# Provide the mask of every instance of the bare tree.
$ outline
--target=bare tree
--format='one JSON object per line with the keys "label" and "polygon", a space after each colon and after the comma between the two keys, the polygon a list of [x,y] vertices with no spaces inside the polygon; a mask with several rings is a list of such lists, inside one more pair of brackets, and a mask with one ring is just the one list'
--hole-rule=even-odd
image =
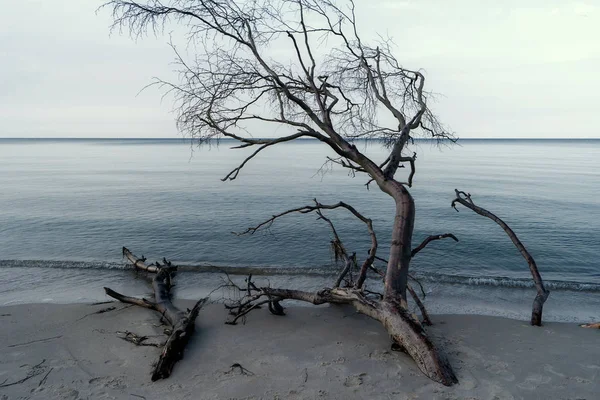
{"label": "bare tree", "polygon": [[[224,138],[236,139],[240,144],[236,148],[256,147],[254,151],[222,179],[233,180],[239,176],[244,166],[261,152],[277,144],[303,138],[316,139],[333,150],[337,156],[329,160],[357,174],[364,174],[395,202],[394,224],[382,295],[374,298],[364,290],[363,283],[376,256],[377,244],[371,221],[347,204],[325,205],[318,203],[279,214],[265,223],[291,212],[317,212],[324,220],[323,209],[345,208],[366,224],[372,239],[372,246],[356,280],[342,287],[344,272],[333,287],[312,293],[286,289],[258,288],[248,279],[245,300],[231,310],[240,315],[262,303],[268,304],[273,313],[281,313],[279,302],[288,298],[313,303],[346,303],[383,324],[396,344],[411,356],[425,375],[445,385],[456,384],[457,379],[444,353],[432,343],[418,319],[407,310],[407,296],[410,263],[413,256],[432,240],[448,236],[433,236],[413,250],[412,244],[415,204],[409,191],[415,174],[416,153],[410,150],[413,138],[423,136],[439,140],[454,140],[452,134],[445,130],[428,107],[429,94],[425,89],[425,77],[420,71],[404,68],[393,53],[393,45],[389,39],[379,39],[373,44],[360,37],[355,6],[351,0],[338,4],[331,0],[156,0],[136,1],[114,0],[104,5],[112,9],[115,29],[128,31],[135,36],[160,31],[168,24],[175,23],[185,26],[188,41],[186,53],[193,48],[194,56],[187,56],[172,43],[180,73],[179,82],[155,81],[158,85],[174,96],[177,104],[177,124],[181,132],[202,142]],[[353,143],[366,138],[382,138],[390,149],[387,159],[375,161],[363,154]],[[275,138],[254,138],[250,132],[259,125],[285,134]],[[342,248],[339,253],[347,266],[357,261]],[[405,166],[409,167],[406,179],[397,178],[397,170]]]}

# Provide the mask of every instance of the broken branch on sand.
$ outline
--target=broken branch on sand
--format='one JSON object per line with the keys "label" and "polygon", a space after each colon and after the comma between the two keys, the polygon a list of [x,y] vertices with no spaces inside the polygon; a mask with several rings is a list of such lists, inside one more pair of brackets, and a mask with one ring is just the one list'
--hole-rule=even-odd
{"label": "broken branch on sand", "polygon": [[165,258],[162,265],[158,262],[153,265],[146,265],[143,258],[138,258],[130,252],[127,248],[123,247],[123,255],[138,269],[154,274],[152,281],[155,298],[155,302],[142,298],[137,298],[123,295],[109,288],[104,287],[106,294],[122,302],[131,304],[157,311],[170,326],[170,333],[152,374],[152,381],[169,378],[175,363],[183,357],[184,349],[195,329],[195,321],[200,310],[206,301],[206,298],[200,299],[191,310],[181,311],[171,303],[172,274],[176,269]]}

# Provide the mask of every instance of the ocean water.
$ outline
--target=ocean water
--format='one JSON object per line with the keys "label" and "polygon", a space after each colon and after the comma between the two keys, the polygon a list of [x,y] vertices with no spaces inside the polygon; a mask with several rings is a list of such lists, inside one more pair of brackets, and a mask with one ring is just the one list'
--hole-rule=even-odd
{"label": "ocean water", "polygon": [[[345,169],[322,164],[331,152],[317,141],[299,141],[270,148],[248,163],[235,181],[220,181],[254,149],[231,150],[232,143],[224,140],[217,146],[199,148],[187,140],[0,139],[0,303],[104,301],[103,285],[131,294],[145,294],[149,289],[144,279],[127,268],[121,257],[122,245],[152,261],[165,257],[185,267],[178,277],[177,296],[187,298],[201,297],[221,284],[223,275],[216,267],[230,271],[235,280],[250,272],[268,284],[310,289],[330,285],[340,267],[331,259],[329,227],[313,215],[290,215],[275,222],[269,229],[250,236],[233,235],[279,212],[318,200],[323,203],[347,202],[372,219],[380,244],[378,255],[387,258],[394,207],[393,200],[373,186],[367,191],[365,176],[351,177]],[[412,191],[417,207],[414,247],[429,234],[454,233],[460,241],[445,240],[433,242],[412,261],[412,271],[422,280],[427,292],[426,303],[431,312],[488,314],[527,319],[534,293],[527,264],[498,225],[462,207],[458,213],[449,206],[456,188],[470,192],[476,203],[500,216],[511,226],[534,257],[551,293],[544,312],[547,320],[580,321],[600,319],[600,140],[461,140],[458,145],[440,147],[427,142],[416,142],[417,170]],[[365,226],[342,209],[328,212],[347,248],[363,259],[370,244]],[[376,160],[383,160],[387,151],[376,141],[356,144]],[[381,283],[373,277],[367,284],[376,289]]]}

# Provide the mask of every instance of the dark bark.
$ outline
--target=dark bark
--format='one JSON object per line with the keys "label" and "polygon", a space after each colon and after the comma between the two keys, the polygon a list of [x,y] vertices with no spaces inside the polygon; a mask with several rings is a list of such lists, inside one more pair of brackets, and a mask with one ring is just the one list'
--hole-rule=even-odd
{"label": "dark bark", "polygon": [[411,257],[413,257],[419,252],[425,248],[431,241],[438,240],[445,238],[452,238],[454,241],[459,242],[458,238],[452,234],[451,233],[447,233],[445,234],[428,236],[419,246],[413,249],[411,253]]}
{"label": "dark bark", "polygon": [[176,362],[183,357],[184,350],[195,329],[195,321],[200,310],[206,301],[206,298],[200,299],[191,310],[181,311],[172,304],[170,291],[171,287],[171,273],[174,268],[165,260],[165,265],[146,265],[143,260],[133,255],[127,248],[123,247],[123,255],[128,258],[137,269],[155,273],[152,282],[155,297],[155,301],[126,296],[104,287],[106,294],[122,302],[132,304],[157,311],[170,327],[170,333],[160,355],[152,374],[152,381],[169,377]]}
{"label": "dark bark", "polygon": [[487,210],[474,204],[470,194],[455,189],[456,197],[451,203],[452,207],[456,209],[456,203],[459,203],[475,212],[496,222],[505,232],[527,262],[537,291],[537,294],[533,302],[531,320],[531,325],[537,326],[541,326],[542,322],[543,305],[550,293],[544,286],[542,279],[534,259],[519,239],[514,231],[501,219],[494,214]]}
{"label": "dark bark", "polygon": [[415,206],[413,198],[405,187],[400,183],[393,181],[389,181],[390,192],[396,203],[396,211],[392,234],[392,242],[390,248],[390,254],[386,273],[384,297],[389,300],[400,301],[407,302],[406,289],[408,281],[408,276],[412,250],[411,244],[414,225],[415,211]]}

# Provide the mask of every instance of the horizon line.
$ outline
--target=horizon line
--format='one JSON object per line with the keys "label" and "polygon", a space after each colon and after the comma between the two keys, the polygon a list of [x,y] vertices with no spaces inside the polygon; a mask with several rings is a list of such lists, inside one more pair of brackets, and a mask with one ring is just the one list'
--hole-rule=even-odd
{"label": "horizon line", "polygon": [[[171,140],[196,141],[199,139],[184,137],[0,137],[0,140]],[[458,141],[471,140],[600,140],[600,137],[577,137],[573,138],[561,137],[477,137],[460,138],[459,136]],[[353,141],[378,140],[386,140],[382,138],[360,138]],[[318,141],[318,139],[312,138],[298,138],[297,140]],[[433,138],[414,138],[414,140],[438,140]],[[224,140],[237,141],[236,139],[230,138],[219,138],[214,140]],[[252,139],[275,139],[277,138],[263,137],[253,137]]]}

